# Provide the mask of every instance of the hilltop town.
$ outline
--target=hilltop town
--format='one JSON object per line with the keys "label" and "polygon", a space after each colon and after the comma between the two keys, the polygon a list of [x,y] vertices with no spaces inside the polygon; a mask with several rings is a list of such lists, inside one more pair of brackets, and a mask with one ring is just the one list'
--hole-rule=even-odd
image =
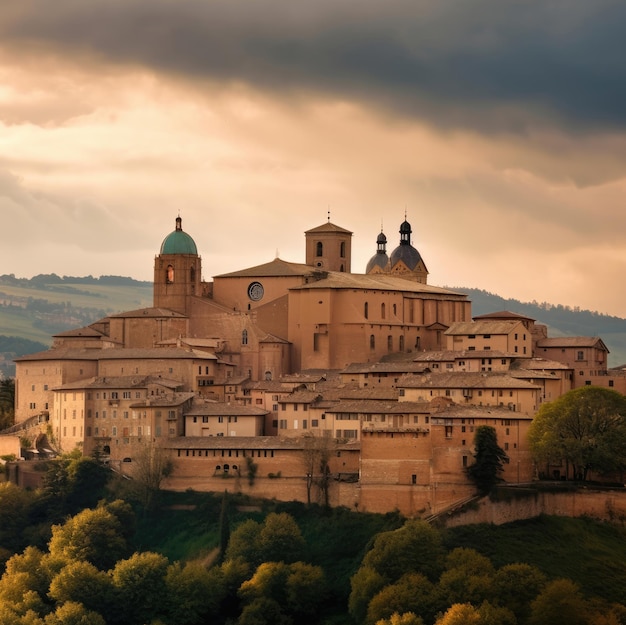
{"label": "hilltop town", "polygon": [[375,252],[362,273],[353,273],[351,263],[352,232],[328,221],[305,232],[305,264],[280,259],[203,280],[202,260],[192,236],[183,230],[180,216],[154,258],[153,307],[111,315],[83,327],[55,335],[50,349],[16,359],[16,424],[10,437],[2,437],[3,450],[26,436],[32,441],[31,455],[38,456],[80,449],[84,455],[96,454],[117,471],[132,475],[142,454],[155,449],[173,460],[174,469],[163,484],[172,490],[237,491],[280,500],[316,501],[372,512],[398,511],[408,516],[432,514],[469,497],[475,491],[464,470],[472,461],[475,427],[491,425],[508,457],[502,478],[509,483],[524,484],[540,477],[569,478],[567,466],[536,467],[527,444],[527,429],[540,406],[575,388],[592,384],[626,393],[626,373],[607,367],[608,348],[599,337],[549,337],[547,327],[516,311],[495,311],[475,317],[467,294],[429,284],[426,263],[412,242],[412,229],[406,218],[399,228],[400,240],[388,254],[386,234],[377,234]]}

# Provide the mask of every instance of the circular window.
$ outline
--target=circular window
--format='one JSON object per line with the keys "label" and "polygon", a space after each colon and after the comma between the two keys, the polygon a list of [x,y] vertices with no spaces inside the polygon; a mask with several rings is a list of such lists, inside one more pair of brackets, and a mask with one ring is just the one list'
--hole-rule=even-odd
{"label": "circular window", "polygon": [[264,289],[263,285],[259,282],[252,282],[248,288],[248,297],[253,301],[258,301],[262,299],[264,295]]}

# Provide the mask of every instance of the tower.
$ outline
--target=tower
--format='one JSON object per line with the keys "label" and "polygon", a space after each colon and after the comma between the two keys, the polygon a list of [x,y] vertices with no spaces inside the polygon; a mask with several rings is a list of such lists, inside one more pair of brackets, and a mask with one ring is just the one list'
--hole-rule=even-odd
{"label": "tower", "polygon": [[351,242],[352,232],[331,223],[329,215],[327,223],[305,232],[306,242],[306,264],[324,271],[351,272]]}
{"label": "tower", "polygon": [[368,262],[366,268],[366,274],[375,273],[389,273],[389,257],[386,250],[387,239],[381,228],[381,231],[377,238],[377,249],[376,253]]}
{"label": "tower", "polygon": [[161,246],[159,255],[155,257],[154,272],[153,302],[155,307],[171,309],[184,314],[188,314],[190,310],[190,296],[201,296],[201,259],[197,252],[197,248],[193,238],[182,230],[182,218],[177,216],[175,230],[164,239]]}
{"label": "tower", "polygon": [[422,258],[417,249],[412,245],[411,240],[412,228],[405,215],[405,219],[400,226],[400,243],[392,252],[390,256],[390,271],[393,275],[397,275],[417,280],[419,282],[426,284],[427,282],[428,271]]}

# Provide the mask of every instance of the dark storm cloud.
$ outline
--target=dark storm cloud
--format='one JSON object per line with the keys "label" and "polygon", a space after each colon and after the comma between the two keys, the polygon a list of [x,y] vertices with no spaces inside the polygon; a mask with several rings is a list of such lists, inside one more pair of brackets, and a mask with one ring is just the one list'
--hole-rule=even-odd
{"label": "dark storm cloud", "polygon": [[61,0],[21,0],[20,5],[0,8],[0,45],[65,55],[72,59],[89,57],[115,63],[136,64],[198,80],[241,81],[262,89],[285,93],[325,93],[364,100],[397,114],[420,116],[443,126],[477,126],[487,131],[510,131],[536,125],[560,125],[574,129],[622,128],[626,121],[626,35],[626,3],[603,0],[477,0],[471,1],[445,0],[420,1],[326,0],[299,3],[292,0],[234,1],[218,0]]}

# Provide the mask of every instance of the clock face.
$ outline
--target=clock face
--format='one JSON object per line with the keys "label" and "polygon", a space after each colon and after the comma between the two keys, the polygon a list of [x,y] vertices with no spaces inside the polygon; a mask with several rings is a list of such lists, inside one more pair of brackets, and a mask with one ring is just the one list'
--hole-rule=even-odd
{"label": "clock face", "polygon": [[250,300],[254,301],[258,301],[262,299],[264,294],[264,289],[263,285],[259,282],[252,282],[248,288],[248,296]]}

